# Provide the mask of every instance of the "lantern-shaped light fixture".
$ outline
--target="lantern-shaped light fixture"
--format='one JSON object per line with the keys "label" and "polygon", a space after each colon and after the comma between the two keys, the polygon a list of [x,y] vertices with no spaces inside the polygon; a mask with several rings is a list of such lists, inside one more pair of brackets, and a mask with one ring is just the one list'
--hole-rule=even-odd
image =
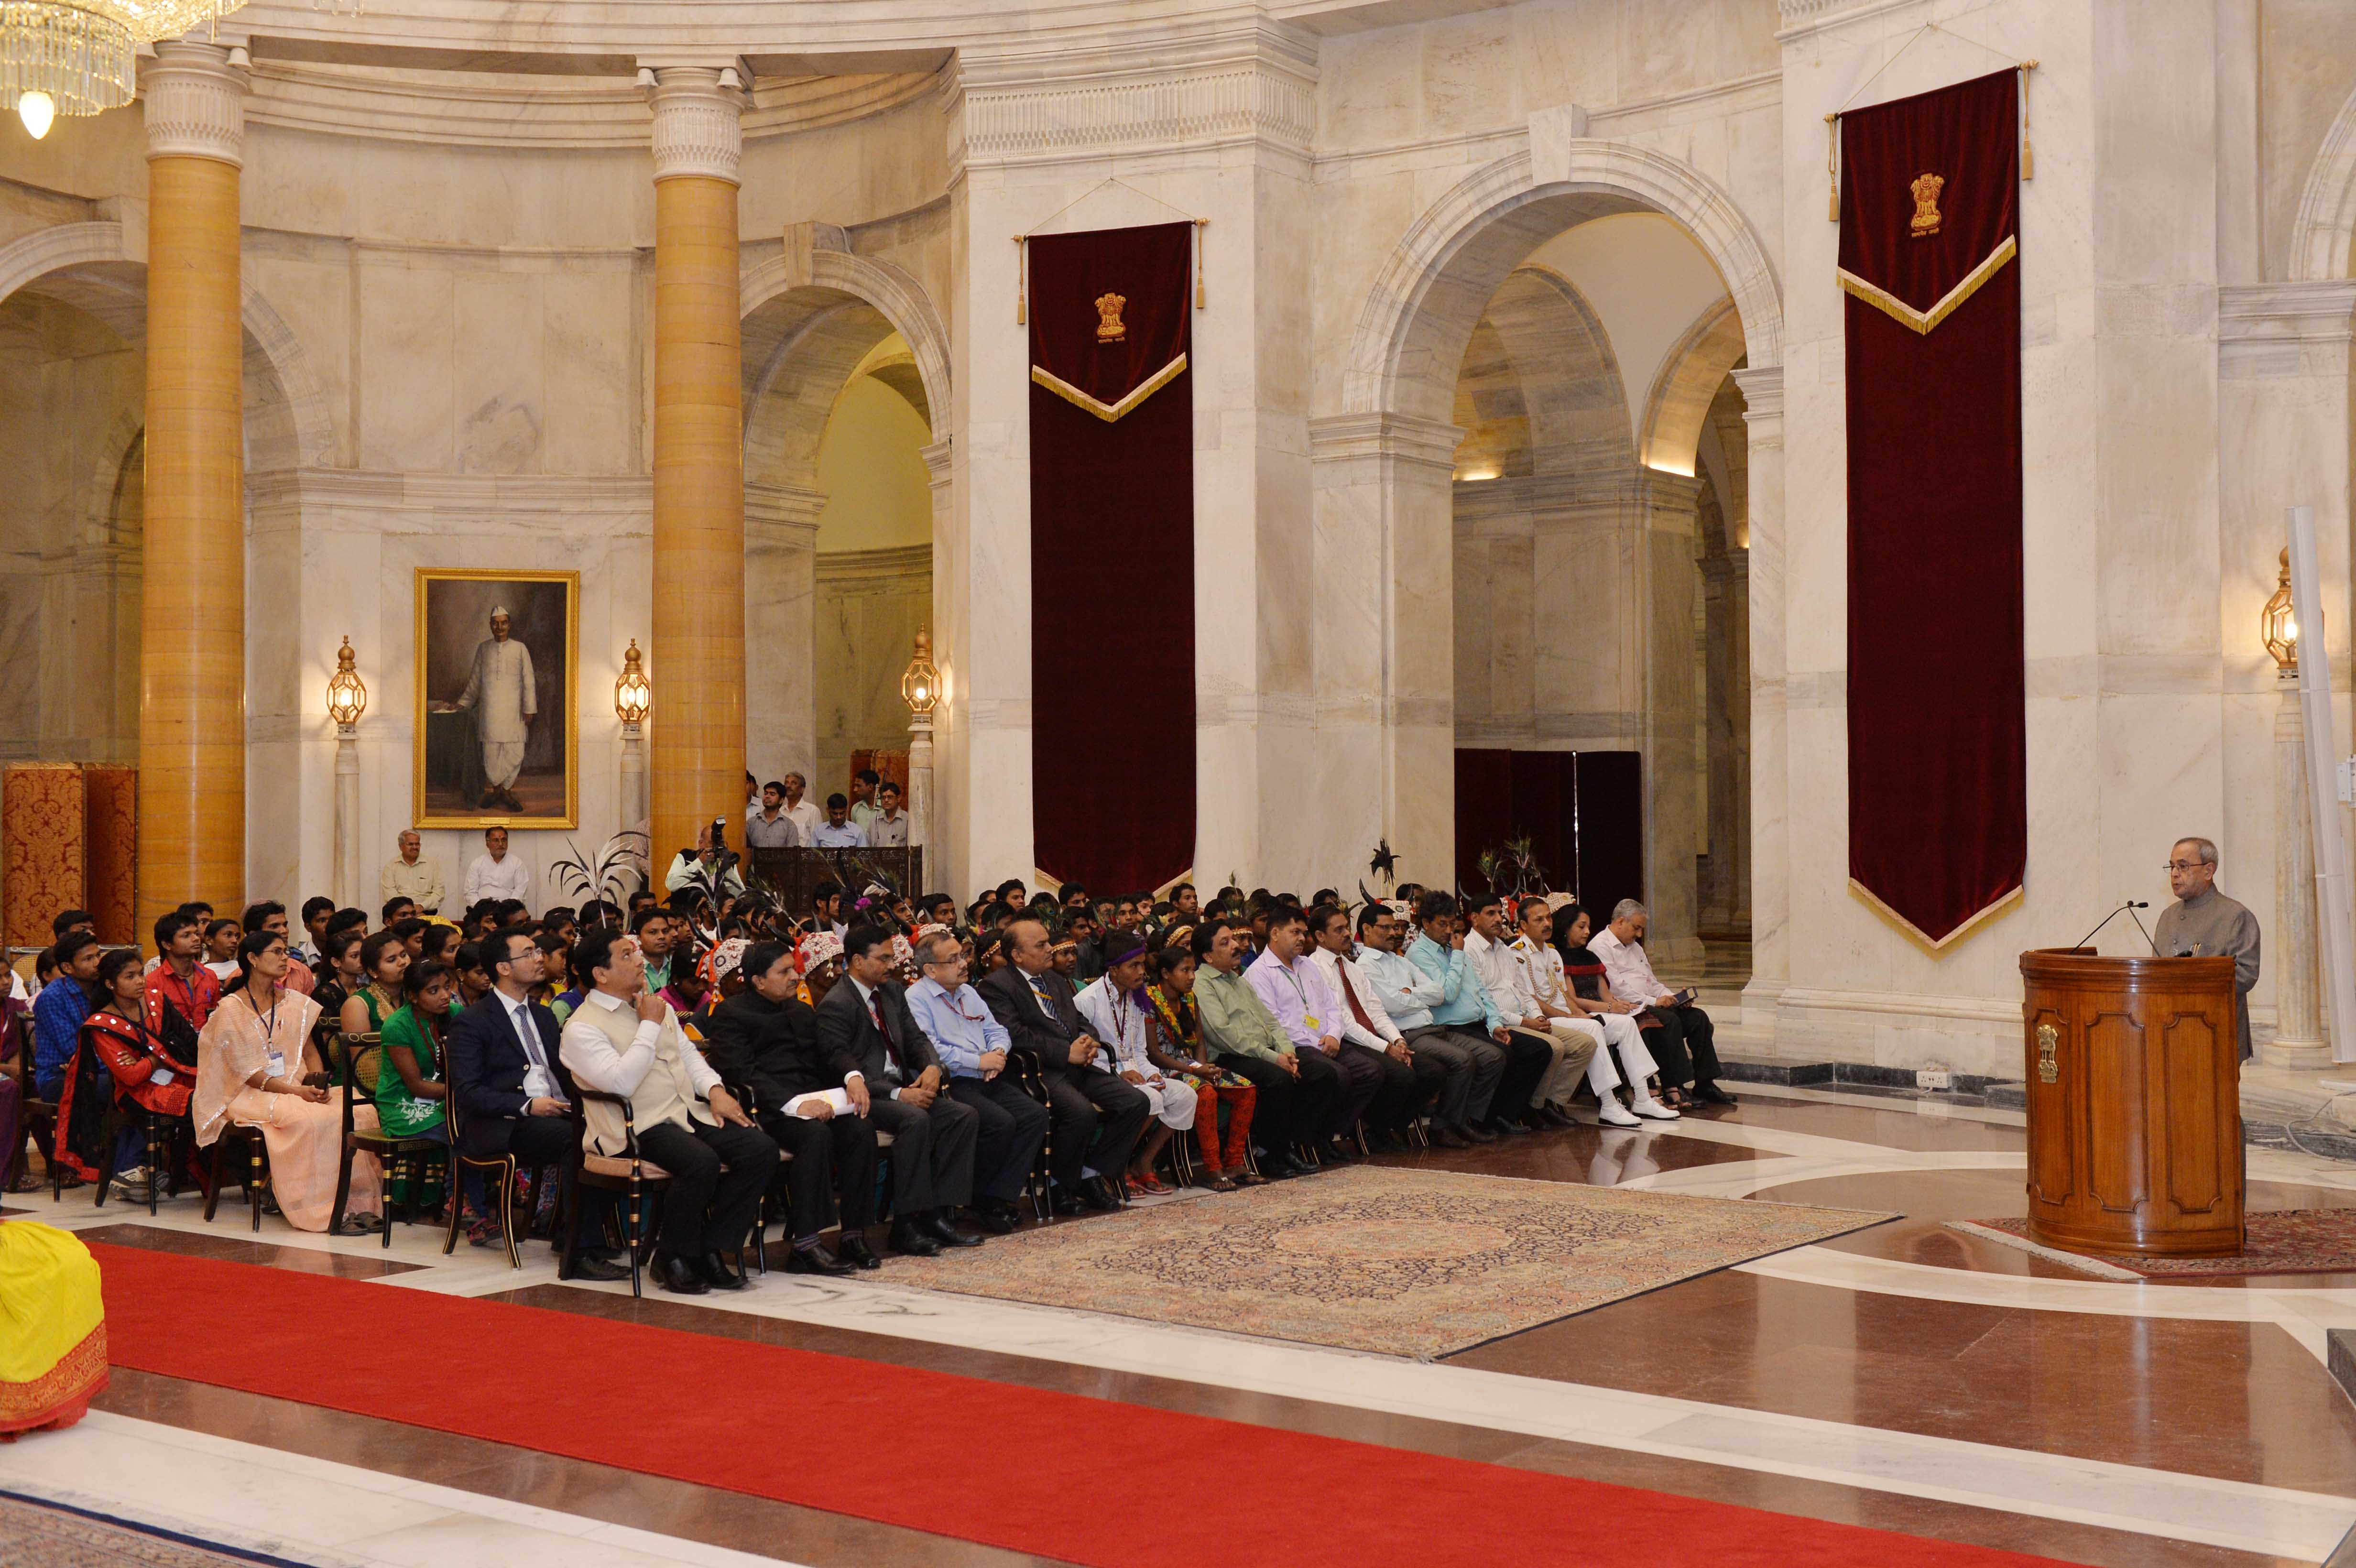
{"label": "lantern-shaped light fixture", "polygon": [[651,708],[651,687],[644,669],[641,653],[632,638],[626,653],[623,671],[616,680],[615,700],[616,715],[625,725],[637,725],[645,720]]}
{"label": "lantern-shaped light fixture", "polygon": [[916,635],[914,656],[901,680],[901,693],[913,716],[919,719],[928,719],[939,699],[940,675],[931,658],[928,629],[920,629]]}
{"label": "lantern-shaped light fixture", "polygon": [[327,706],[329,716],[340,728],[355,726],[365,711],[368,697],[365,686],[356,668],[356,656],[346,635],[337,655],[337,667],[327,688]]}
{"label": "lantern-shaped light fixture", "polygon": [[2260,632],[2266,649],[2275,659],[2281,676],[2294,675],[2297,667],[2298,628],[2295,618],[2286,550],[2282,551],[2278,586],[2263,609]]}

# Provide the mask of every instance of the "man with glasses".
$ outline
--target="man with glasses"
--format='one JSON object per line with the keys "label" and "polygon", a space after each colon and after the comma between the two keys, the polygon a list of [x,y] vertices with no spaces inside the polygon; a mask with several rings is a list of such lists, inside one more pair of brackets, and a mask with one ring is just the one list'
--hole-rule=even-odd
{"label": "man with glasses", "polygon": [[2250,1061],[2253,1050],[2247,996],[2259,976],[2261,936],[2258,922],[2245,906],[2215,890],[2219,855],[2214,843],[2203,837],[2186,837],[2176,842],[2166,868],[2171,891],[2178,901],[2163,911],[2157,921],[2153,945],[2162,956],[2230,956],[2234,959],[2240,1058]]}
{"label": "man with glasses", "polygon": [[1494,1138],[1473,1125],[1485,1117],[1506,1063],[1505,1053],[1491,1039],[1434,1022],[1431,1009],[1448,1000],[1442,984],[1401,955],[1408,923],[1394,908],[1378,901],[1366,904],[1358,914],[1359,972],[1413,1056],[1419,1073],[1427,1061],[1436,1063],[1443,1075],[1431,1115],[1431,1142],[1446,1148],[1466,1148]]}
{"label": "man with glasses", "polygon": [[909,1011],[932,1045],[948,1076],[948,1093],[980,1116],[974,1170],[975,1206],[971,1218],[981,1228],[1001,1235],[1013,1231],[1019,1215],[1018,1201],[1050,1125],[1050,1112],[1005,1075],[1012,1038],[978,991],[967,983],[968,965],[958,940],[946,928],[934,927],[916,936],[915,949],[923,975],[905,993]]}
{"label": "man with glasses", "polygon": [[[576,1229],[582,1222],[581,1205],[571,1200],[582,1154],[579,1099],[559,1054],[561,1029],[549,1007],[530,1001],[530,991],[541,979],[542,958],[532,936],[521,927],[492,931],[481,939],[477,952],[492,987],[452,1020],[448,1040],[450,1090],[462,1153],[485,1160],[512,1154],[520,1168],[552,1165],[560,1174],[559,1212],[573,1211]],[[629,1275],[606,1248],[584,1246],[576,1251],[574,1277],[617,1281]]]}

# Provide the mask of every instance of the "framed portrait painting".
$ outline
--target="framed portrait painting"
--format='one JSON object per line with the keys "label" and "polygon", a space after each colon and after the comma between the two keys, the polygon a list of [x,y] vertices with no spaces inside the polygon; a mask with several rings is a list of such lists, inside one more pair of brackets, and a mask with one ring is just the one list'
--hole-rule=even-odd
{"label": "framed portrait painting", "polygon": [[414,820],[423,828],[473,828],[497,823],[518,828],[573,828],[578,819],[578,762],[572,702],[577,657],[579,573],[560,571],[443,570],[422,568],[416,571]]}

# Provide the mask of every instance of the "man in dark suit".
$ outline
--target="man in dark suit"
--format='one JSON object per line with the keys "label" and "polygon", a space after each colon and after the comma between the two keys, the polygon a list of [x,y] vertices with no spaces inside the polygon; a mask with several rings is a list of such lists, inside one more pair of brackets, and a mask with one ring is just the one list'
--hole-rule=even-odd
{"label": "man in dark suit", "polygon": [[[873,1121],[835,1106],[830,1096],[848,1091],[842,1073],[830,1073],[818,1043],[816,1012],[798,998],[792,949],[782,942],[762,942],[748,949],[739,967],[749,987],[714,1009],[703,1029],[707,1059],[725,1082],[749,1091],[758,1124],[792,1156],[785,1172],[790,1192],[793,1250],[786,1264],[787,1271],[840,1275],[881,1266],[863,1232],[873,1221],[877,1147]],[[821,1234],[838,1223],[837,1189],[841,1190],[839,1246],[830,1253]]]}
{"label": "man in dark suit", "polygon": [[[572,1212],[576,1229],[581,1222],[575,1181],[582,1157],[581,1101],[559,1056],[560,1027],[549,1008],[529,1001],[530,988],[540,980],[542,959],[534,939],[521,927],[492,932],[480,944],[482,961],[493,978],[493,987],[453,1021],[447,1040],[451,1096],[455,1104],[462,1153],[487,1159],[512,1154],[519,1167],[553,1166],[560,1175],[559,1214]],[[573,1276],[597,1280],[627,1279],[629,1272],[603,1245],[576,1248]]]}
{"label": "man in dark suit", "polygon": [[817,1038],[827,1072],[843,1084],[853,1111],[894,1140],[891,1153],[894,1215],[889,1239],[894,1251],[931,1256],[944,1246],[978,1246],[982,1240],[957,1230],[945,1211],[971,1203],[978,1115],[948,1094],[942,1068],[927,1038],[908,1013],[902,986],[890,978],[893,955],[889,936],[883,927],[863,922],[850,928],[844,942],[845,973],[817,1008]]}
{"label": "man in dark suit", "polygon": [[1055,1213],[1071,1214],[1084,1205],[1102,1211],[1119,1208],[1121,1199],[1103,1175],[1083,1183],[1084,1164],[1104,1173],[1123,1171],[1151,1111],[1149,1097],[1114,1074],[1094,1065],[1100,1043],[1087,1032],[1076,1005],[1073,982],[1052,969],[1050,935],[1043,923],[1024,915],[1007,927],[1010,964],[985,979],[977,987],[1017,1048],[1037,1059],[1049,1093]]}

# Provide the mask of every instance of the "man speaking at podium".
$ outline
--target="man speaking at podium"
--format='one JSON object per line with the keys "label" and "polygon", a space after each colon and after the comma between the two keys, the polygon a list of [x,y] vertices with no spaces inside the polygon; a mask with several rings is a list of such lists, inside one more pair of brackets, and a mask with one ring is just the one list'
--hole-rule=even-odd
{"label": "man speaking at podium", "polygon": [[2216,846],[2206,838],[2188,837],[2175,842],[2167,869],[2177,902],[2162,912],[2157,923],[2155,947],[2160,956],[2232,956],[2235,961],[2239,1054],[2245,1062],[2253,1054],[2247,997],[2260,973],[2260,927],[2249,909],[2214,889],[2218,859]]}

